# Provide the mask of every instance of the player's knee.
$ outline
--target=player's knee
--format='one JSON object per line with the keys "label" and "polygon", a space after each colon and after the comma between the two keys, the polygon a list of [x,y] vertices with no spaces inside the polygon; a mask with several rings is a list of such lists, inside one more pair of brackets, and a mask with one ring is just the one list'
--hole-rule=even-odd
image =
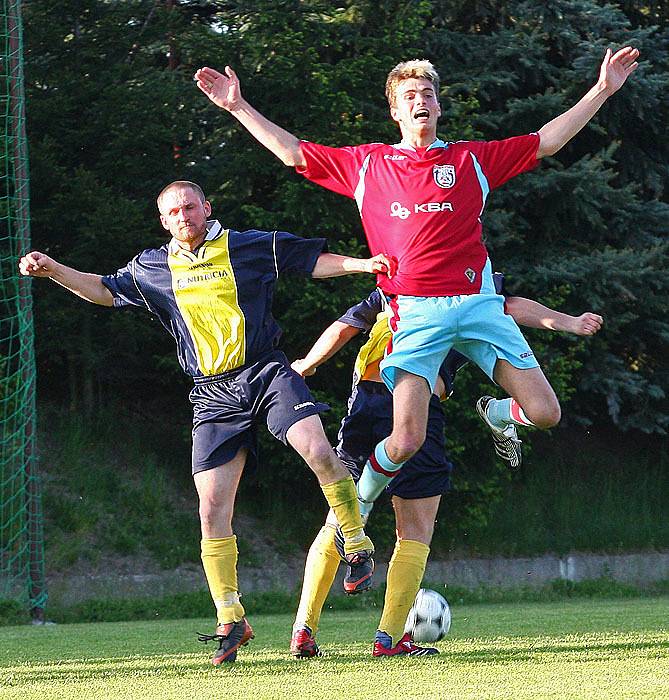
{"label": "player's knee", "polygon": [[204,494],[200,496],[199,509],[199,513],[200,521],[203,531],[207,532],[217,528],[221,525],[231,521],[232,517],[232,505],[224,495],[214,492],[210,494]]}
{"label": "player's knee", "polygon": [[430,546],[434,530],[434,522],[424,523],[414,521],[407,524],[397,525],[397,541],[404,540],[410,540],[419,542],[428,546]]}
{"label": "player's knee", "polygon": [[426,434],[422,431],[410,431],[392,435],[392,439],[386,442],[386,451],[390,460],[396,463],[401,463],[405,462],[418,452],[425,440]]}
{"label": "player's knee", "polygon": [[417,452],[420,447],[419,446],[405,444],[398,447],[398,448],[393,454],[391,458],[392,461],[397,464],[406,462]]}
{"label": "player's knee", "polygon": [[326,440],[322,441],[318,440],[309,444],[303,455],[303,457],[314,473],[319,477],[333,477],[339,474],[342,470],[349,474],[337,458],[332,448]]}
{"label": "player's knee", "polygon": [[561,408],[557,399],[545,401],[533,408],[532,415],[527,415],[537,427],[541,429],[548,429],[556,426],[559,422],[561,418]]}
{"label": "player's knee", "polygon": [[561,419],[561,408],[559,404],[556,400],[550,409],[547,419],[549,427],[553,427],[557,425]]}

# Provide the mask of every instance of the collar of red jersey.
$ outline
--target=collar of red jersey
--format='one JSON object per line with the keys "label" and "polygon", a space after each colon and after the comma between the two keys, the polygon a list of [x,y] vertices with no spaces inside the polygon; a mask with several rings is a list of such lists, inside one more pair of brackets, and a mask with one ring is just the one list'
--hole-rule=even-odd
{"label": "collar of red jersey", "polygon": [[[435,148],[446,148],[448,144],[441,139],[437,138],[426,149],[429,150]],[[410,144],[406,143],[402,141],[392,146],[394,148],[406,150],[410,150],[416,152],[416,148]]]}
{"label": "collar of red jersey", "polygon": [[[216,239],[220,234],[222,230],[222,226],[218,220],[211,220],[207,222],[207,233],[204,240],[209,241]],[[173,237],[168,244],[168,252],[173,255],[178,253],[183,250],[178,244],[178,243]]]}

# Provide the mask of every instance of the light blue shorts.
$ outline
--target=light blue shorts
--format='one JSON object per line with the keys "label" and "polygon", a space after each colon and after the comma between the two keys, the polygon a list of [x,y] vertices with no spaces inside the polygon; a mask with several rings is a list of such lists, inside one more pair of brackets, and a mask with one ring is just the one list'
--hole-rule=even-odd
{"label": "light blue shorts", "polygon": [[475,363],[494,381],[493,374],[497,359],[503,359],[519,369],[531,369],[539,366],[529,345],[512,317],[504,313],[504,296],[496,294],[475,294],[446,297],[423,297],[399,295],[389,302],[394,314],[391,324],[395,329],[387,353],[380,366],[382,379],[391,391],[394,387],[396,370],[400,369],[425,378],[433,391],[439,368],[450,350],[454,348]]}

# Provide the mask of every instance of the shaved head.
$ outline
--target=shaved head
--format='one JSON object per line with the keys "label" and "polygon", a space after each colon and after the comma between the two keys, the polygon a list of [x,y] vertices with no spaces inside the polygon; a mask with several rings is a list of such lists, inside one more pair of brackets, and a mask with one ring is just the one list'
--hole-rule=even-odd
{"label": "shaved head", "polygon": [[201,187],[194,182],[182,180],[178,180],[172,182],[163,188],[163,189],[159,194],[157,198],[157,204],[159,211],[163,211],[161,209],[162,202],[166,194],[174,190],[188,189],[197,195],[198,199],[203,203],[207,200]]}

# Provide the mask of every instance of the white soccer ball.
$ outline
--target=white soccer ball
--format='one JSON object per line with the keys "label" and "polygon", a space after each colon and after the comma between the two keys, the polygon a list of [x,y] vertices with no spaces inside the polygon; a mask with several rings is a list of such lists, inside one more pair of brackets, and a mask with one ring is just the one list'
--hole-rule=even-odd
{"label": "white soccer ball", "polygon": [[449,605],[445,598],[435,591],[428,589],[420,589],[417,594],[413,605],[408,615],[405,627],[405,633],[410,633],[412,638],[415,642],[431,643],[443,639],[451,628],[451,614]]}

